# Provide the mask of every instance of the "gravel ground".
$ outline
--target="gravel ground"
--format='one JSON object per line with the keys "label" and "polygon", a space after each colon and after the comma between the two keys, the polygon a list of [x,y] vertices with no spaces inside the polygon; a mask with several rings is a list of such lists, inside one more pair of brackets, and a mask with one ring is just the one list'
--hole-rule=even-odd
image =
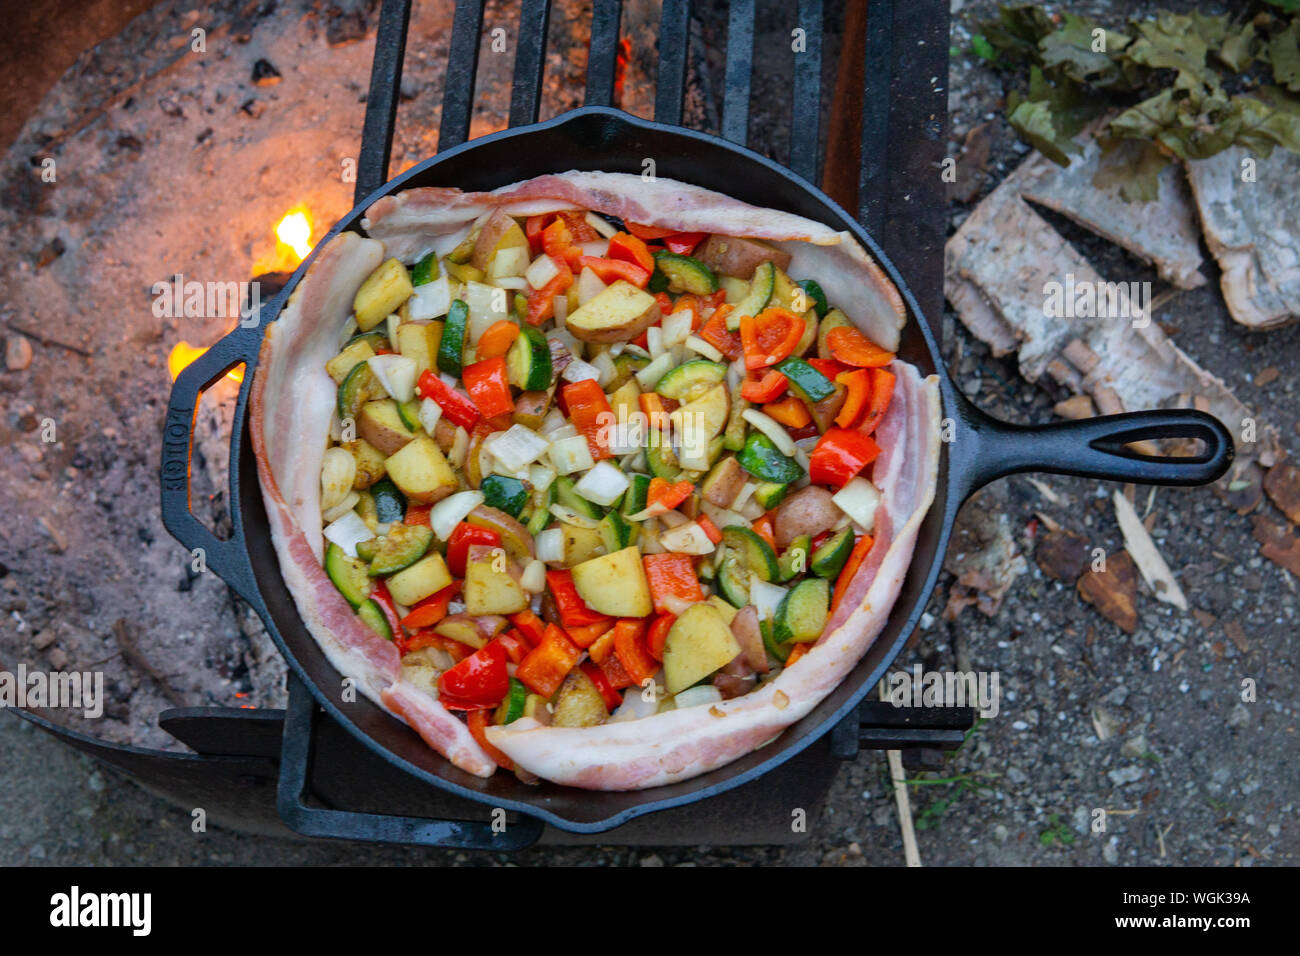
{"label": "gravel ground", "polygon": [[[910,784],[922,860],[928,865],[1247,865],[1300,863],[1296,763],[1297,597],[1294,579],[1259,556],[1248,518],[1229,510],[1209,489],[1137,491],[1138,512],[1156,514],[1152,535],[1199,614],[1183,614],[1141,592],[1137,631],[1127,636],[1061,584],[1044,577],[1034,562],[1034,513],[1041,512],[1107,550],[1122,546],[1106,485],[1075,479],[1043,479],[1059,500],[1052,502],[1027,478],[1017,476],[988,489],[966,508],[970,514],[1003,515],[1028,566],[991,617],[969,607],[952,622],[942,616],[952,578],[942,580],[919,636],[898,664],[998,672],[1003,693],[999,715],[981,724],[943,769]],[[186,812],[163,803],[13,719],[0,719],[0,864],[111,863],[183,864],[500,863],[503,857],[276,840],[213,829],[194,835]],[[509,858],[519,864],[895,864],[902,849],[884,755],[867,752],[843,769],[809,842],[793,848],[537,849]],[[1211,263],[1206,287],[1180,295],[1159,314],[1180,347],[1282,427],[1285,444],[1300,425],[1298,328],[1252,335],[1234,324],[1223,306]],[[1019,379],[1012,363],[993,359],[947,316],[944,336],[956,379],[984,408],[1011,421],[1050,421],[1050,398]],[[991,119],[993,137],[987,191],[1023,152],[999,116],[1000,80],[962,51],[952,60],[952,141],[958,144],[972,125]],[[1155,279],[1141,263],[1055,218],[1052,222],[1111,279]],[[955,2],[953,47],[965,52],[974,24],[993,4]],[[1115,22],[1152,5],[1096,2],[1071,5]],[[1266,387],[1255,387],[1254,376],[1267,365],[1281,373]],[[1250,677],[1258,688],[1255,702],[1242,701],[1242,680]],[[1097,810],[1107,810],[1105,832],[1093,832]]]}

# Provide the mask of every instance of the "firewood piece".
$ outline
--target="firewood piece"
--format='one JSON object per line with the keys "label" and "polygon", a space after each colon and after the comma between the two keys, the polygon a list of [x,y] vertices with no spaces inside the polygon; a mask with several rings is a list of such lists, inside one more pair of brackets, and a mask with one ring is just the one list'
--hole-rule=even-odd
{"label": "firewood piece", "polygon": [[1181,589],[1129,499],[1116,491],[1112,496],[1120,528],[1128,551],[1147,584],[1159,600],[1173,605],[1182,611],[1188,610],[1188,603]]}
{"label": "firewood piece", "polygon": [[1096,410],[1091,397],[1086,395],[1076,395],[1057,403],[1053,410],[1058,416],[1072,420],[1081,420],[1096,417]]}

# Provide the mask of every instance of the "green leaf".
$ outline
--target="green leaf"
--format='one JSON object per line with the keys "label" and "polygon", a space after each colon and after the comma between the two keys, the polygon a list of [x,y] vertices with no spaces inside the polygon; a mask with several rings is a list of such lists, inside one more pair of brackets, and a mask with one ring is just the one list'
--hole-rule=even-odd
{"label": "green leaf", "polygon": [[1275,145],[1300,154],[1300,102],[1276,87],[1264,87],[1259,90],[1259,98],[1251,96],[1236,96],[1233,102],[1238,111],[1239,125],[1235,138],[1235,144],[1248,148],[1266,159]]}
{"label": "green leaf", "polygon": [[1117,57],[1132,40],[1126,35],[1102,29],[1095,21],[1066,12],[1062,27],[1042,39],[1039,45],[1044,69],[1051,70],[1058,67],[1063,75],[1077,82],[1104,88],[1127,88],[1130,84]]}
{"label": "green leaf", "polygon": [[1300,21],[1292,20],[1287,29],[1275,34],[1269,42],[1268,49],[1275,82],[1293,92],[1300,92]]}
{"label": "green leaf", "polygon": [[990,62],[996,61],[998,55],[996,50],[990,42],[982,34],[974,34],[971,39],[971,43],[972,51],[980,58]]}
{"label": "green leaf", "polygon": [[1236,73],[1240,73],[1249,67],[1255,58],[1258,45],[1254,23],[1247,23],[1241,30],[1227,35],[1220,47],[1217,55],[1220,60]]}
{"label": "green leaf", "polygon": [[1040,63],[1039,41],[1055,29],[1055,24],[1041,7],[1033,4],[1000,6],[997,19],[981,23],[981,32],[994,48],[1003,54],[1005,59],[1013,63]]}
{"label": "green leaf", "polygon": [[1100,189],[1116,188],[1124,202],[1150,202],[1159,198],[1159,175],[1171,160],[1151,141],[1134,139],[1104,139],[1100,141],[1102,151],[1097,170],[1091,184]]}
{"label": "green leaf", "polygon": [[1022,100],[1008,116],[1008,121],[1023,139],[1059,165],[1068,166],[1070,162],[1070,154],[1078,154],[1082,150],[1073,140],[1057,131],[1053,118],[1052,107],[1047,101]]}

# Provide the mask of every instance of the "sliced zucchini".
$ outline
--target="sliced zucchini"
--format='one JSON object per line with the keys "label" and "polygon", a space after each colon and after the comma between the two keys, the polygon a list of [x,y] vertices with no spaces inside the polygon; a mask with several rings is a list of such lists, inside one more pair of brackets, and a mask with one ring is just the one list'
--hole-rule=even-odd
{"label": "sliced zucchini", "polygon": [[727,328],[732,331],[739,329],[739,320],[744,315],[755,316],[767,306],[772,296],[775,284],[776,266],[769,261],[757,266],[746,295],[727,316]]}
{"label": "sliced zucchini", "polygon": [[431,251],[422,258],[411,268],[411,281],[413,286],[419,286],[433,281],[441,277],[435,253]]}
{"label": "sliced zucchini", "polygon": [[639,525],[629,521],[615,509],[611,509],[601,521],[598,530],[607,553],[612,553],[635,543],[639,535]]}
{"label": "sliced zucchini", "polygon": [[568,476],[558,476],[553,483],[557,503],[583,516],[598,521],[604,514],[598,506],[584,498],[576,492],[574,480]]}
{"label": "sliced zucchini", "polygon": [[665,289],[671,292],[687,292],[699,295],[706,295],[717,291],[718,281],[714,272],[702,262],[692,257],[664,251],[654,253],[656,272],[662,274],[667,281]]}
{"label": "sliced zucchini", "polygon": [[770,510],[778,505],[785,498],[790,484],[766,481],[759,484],[754,492],[754,497],[758,504],[766,510]]}
{"label": "sliced zucchini", "polygon": [[414,433],[421,429],[419,418],[420,401],[416,399],[406,403],[398,403],[397,407],[399,416],[402,423],[410,432]]}
{"label": "sliced zucchini", "polygon": [[608,388],[611,392],[622,386],[639,371],[649,364],[649,360],[643,357],[626,352],[622,352],[614,360],[616,372],[614,379],[609,383]]}
{"label": "sliced zucchini", "polygon": [[808,569],[809,563],[809,553],[811,549],[811,536],[806,534],[796,537],[779,557],[778,562],[780,572],[779,581],[784,582],[791,581]]}
{"label": "sliced zucchini", "polygon": [[373,599],[368,599],[360,605],[357,611],[358,616],[377,634],[386,640],[393,640],[393,635],[383,611]]}
{"label": "sliced zucchini", "polygon": [[525,391],[538,391],[547,389],[551,383],[552,365],[550,346],[542,332],[533,326],[523,325],[507,355],[507,373],[510,384]]}
{"label": "sliced zucchini", "polygon": [[854,535],[851,527],[845,527],[828,539],[813,552],[809,566],[812,572],[819,577],[826,579],[836,578],[847,560],[854,546]]}
{"label": "sliced zucchini", "polygon": [[793,482],[803,477],[804,469],[796,460],[781,453],[767,436],[757,431],[750,433],[743,448],[737,456],[737,460],[746,471],[765,482],[784,483]]}
{"label": "sliced zucchini", "polygon": [[740,556],[731,551],[726,551],[715,580],[720,595],[729,603],[738,608],[742,608],[749,603],[749,587],[750,575]]}
{"label": "sliced zucchini", "polygon": [[629,475],[630,485],[623,498],[620,510],[624,516],[634,515],[645,509],[647,502],[649,484],[651,480],[649,476],[640,473]]}
{"label": "sliced zucchini", "polygon": [[353,367],[339,385],[337,396],[337,409],[340,420],[356,420],[363,405],[372,398],[384,391],[371,371],[367,362],[363,361]]}
{"label": "sliced zucchini", "polygon": [[370,560],[369,575],[375,577],[391,575],[408,567],[423,557],[431,544],[433,535],[430,528],[421,525],[394,524],[387,535],[377,540],[377,546]]}
{"label": "sliced zucchini", "polygon": [[814,403],[822,401],[835,393],[834,383],[819,371],[801,358],[791,356],[778,363],[776,368],[786,376],[795,392],[808,401]]}
{"label": "sliced zucchini", "polygon": [[779,644],[814,641],[819,638],[826,625],[829,614],[830,586],[828,581],[818,578],[807,578],[791,588],[778,606],[773,625],[773,640]]}
{"label": "sliced zucchini", "polygon": [[376,506],[376,520],[381,523],[398,523],[404,520],[407,501],[406,497],[398,488],[391,479],[386,477],[372,485],[370,490]]}
{"label": "sliced zucchini", "polygon": [[524,716],[525,706],[529,693],[526,686],[516,678],[512,677],[509,680],[509,689],[501,704],[494,713],[494,723],[500,725],[508,724]]}
{"label": "sliced zucchini", "polygon": [[462,369],[463,356],[468,319],[468,306],[462,299],[456,299],[452,303],[445,322],[437,354],[437,365],[439,370],[450,375],[460,376]]}
{"label": "sliced zucchini", "polygon": [[685,362],[667,372],[656,384],[655,391],[664,397],[687,402],[725,379],[727,365],[704,359],[698,359]]}
{"label": "sliced zucchini", "polygon": [[792,649],[789,644],[783,644],[775,641],[773,622],[763,618],[760,622],[760,633],[767,653],[784,665]]}
{"label": "sliced zucchini", "polygon": [[646,450],[647,465],[654,476],[670,481],[680,480],[683,476],[683,472],[678,463],[677,458],[665,433],[655,427],[648,430]]}
{"label": "sliced zucchini", "polygon": [[730,393],[730,410],[727,425],[722,436],[724,447],[729,450],[738,451],[744,447],[747,423],[743,417],[743,412],[749,408],[751,404],[742,396],[743,380],[733,386]]}
{"label": "sliced zucchini", "polygon": [[821,287],[815,280],[809,279],[799,280],[798,284],[804,291],[820,319],[826,316],[829,310],[829,304],[825,294]]}
{"label": "sliced zucchini", "polygon": [[528,492],[523,482],[516,478],[493,473],[482,478],[479,489],[484,495],[486,505],[502,511],[517,519],[528,501]]}
{"label": "sliced zucchini", "polygon": [[780,568],[775,554],[769,544],[752,529],[737,525],[731,525],[722,529],[722,543],[737,554],[749,571],[765,582],[780,580]]}
{"label": "sliced zucchini", "polygon": [[330,579],[353,608],[358,608],[367,601],[371,586],[365,563],[357,558],[351,558],[338,544],[330,543],[326,553],[325,568]]}

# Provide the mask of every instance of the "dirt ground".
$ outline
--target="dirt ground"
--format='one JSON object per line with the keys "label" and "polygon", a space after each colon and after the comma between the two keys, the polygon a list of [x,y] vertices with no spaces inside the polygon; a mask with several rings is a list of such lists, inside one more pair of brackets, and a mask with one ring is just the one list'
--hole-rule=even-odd
{"label": "dirt ground", "polygon": [[[942,617],[952,578],[944,574],[916,642],[897,662],[900,667],[994,671],[1001,676],[1002,706],[937,773],[908,775],[921,858],[926,865],[1295,865],[1300,859],[1296,763],[1299,756],[1295,688],[1300,682],[1299,600],[1294,578],[1259,556],[1249,518],[1227,508],[1209,489],[1137,491],[1138,512],[1156,514],[1153,537],[1198,614],[1184,614],[1140,592],[1138,628],[1129,636],[1081,601],[1073,589],[1045,577],[1033,561],[1041,512],[1107,550],[1122,546],[1106,484],[1044,476],[1055,502],[1026,477],[1014,477],[983,492],[966,508],[1004,518],[1027,566],[992,617],[969,607],[952,622]],[[894,865],[903,859],[892,788],[883,754],[868,751],[844,767],[807,843],[788,848],[545,848],[506,857],[250,837],[216,828],[195,835],[187,811],[171,807],[6,714],[0,719],[0,864],[549,864],[708,865],[757,864]],[[1207,285],[1174,298],[1157,316],[1181,348],[1279,426],[1286,446],[1300,433],[1300,327],[1250,334],[1231,321],[1218,290],[1216,269],[1207,254]],[[974,25],[994,4],[953,0],[950,153],[973,124],[992,121],[993,144],[984,194],[1018,161],[1024,150],[1000,117],[1001,81],[968,52]],[[959,385],[987,411],[1017,423],[1052,421],[1051,402],[1041,390],[1020,380],[1012,361],[994,359],[948,315],[944,323],[949,365]],[[1058,218],[1052,223],[1112,280],[1156,280],[1152,269]],[[1114,23],[1155,4],[1091,2],[1071,5]],[[1254,680],[1258,699],[1242,702],[1242,680]],[[1257,373],[1271,365],[1279,373],[1257,387]],[[1159,3],[1217,13],[1213,4]],[[1090,826],[1100,808],[1106,811],[1104,833]],[[10,587],[2,594],[9,614],[17,594]],[[970,207],[952,204],[954,223]]]}

